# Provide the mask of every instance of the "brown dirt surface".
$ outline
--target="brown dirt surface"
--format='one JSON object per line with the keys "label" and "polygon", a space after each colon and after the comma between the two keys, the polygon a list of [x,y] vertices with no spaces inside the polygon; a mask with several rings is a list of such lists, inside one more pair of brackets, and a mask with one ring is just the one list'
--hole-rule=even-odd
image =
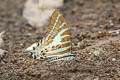
{"label": "brown dirt surface", "polygon": [[1,58],[0,59],[0,80],[120,80],[120,26],[120,0],[67,0],[63,1],[65,2],[64,6],[60,9],[64,16],[70,28],[72,39],[73,48],[73,52],[76,53],[76,59],[69,62],[62,63],[64,62],[47,63],[46,61],[36,60],[27,56],[23,54],[23,51],[34,42],[38,41],[44,37],[45,33],[45,30],[49,27],[44,27],[39,30],[34,27],[30,26],[27,22],[22,16],[22,11],[24,6],[25,0],[0,0],[0,31],[5,31],[4,37],[3,38],[5,42],[4,46],[1,48],[7,51],[6,52],[5,55]]}

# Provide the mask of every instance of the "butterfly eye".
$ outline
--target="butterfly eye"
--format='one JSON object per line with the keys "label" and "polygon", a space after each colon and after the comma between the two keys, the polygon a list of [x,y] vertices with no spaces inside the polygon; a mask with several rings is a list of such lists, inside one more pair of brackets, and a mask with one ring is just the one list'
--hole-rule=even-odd
{"label": "butterfly eye", "polygon": [[33,50],[35,50],[35,47],[33,47]]}

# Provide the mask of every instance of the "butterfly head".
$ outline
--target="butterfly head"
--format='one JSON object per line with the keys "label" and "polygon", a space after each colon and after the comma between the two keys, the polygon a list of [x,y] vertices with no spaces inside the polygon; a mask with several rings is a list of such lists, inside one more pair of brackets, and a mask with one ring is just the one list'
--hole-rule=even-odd
{"label": "butterfly head", "polygon": [[24,51],[24,54],[28,54],[32,56],[34,58],[39,58],[40,59],[41,58],[40,55],[36,55],[40,52],[36,52],[38,51],[37,48],[39,45],[38,44],[40,43],[34,43]]}

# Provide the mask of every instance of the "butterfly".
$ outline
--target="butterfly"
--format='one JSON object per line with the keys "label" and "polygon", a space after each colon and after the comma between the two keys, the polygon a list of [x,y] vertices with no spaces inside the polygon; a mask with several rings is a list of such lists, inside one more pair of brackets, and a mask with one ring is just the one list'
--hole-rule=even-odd
{"label": "butterfly", "polygon": [[38,42],[34,43],[23,52],[26,54],[28,54],[32,56],[33,58],[38,59],[44,59],[50,62],[58,61],[62,60],[63,61],[69,61],[73,59],[74,59],[75,55],[75,53],[72,53],[72,43],[70,38],[70,34],[68,28],[68,26],[65,21],[62,15],[59,11],[54,11],[52,15],[50,24],[48,30],[47,34],[46,34],[45,38],[44,38]]}

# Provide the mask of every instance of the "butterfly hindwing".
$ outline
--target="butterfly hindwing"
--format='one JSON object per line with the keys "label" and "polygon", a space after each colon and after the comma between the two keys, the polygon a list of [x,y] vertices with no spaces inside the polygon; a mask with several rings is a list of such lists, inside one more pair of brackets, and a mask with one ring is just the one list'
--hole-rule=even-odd
{"label": "butterfly hindwing", "polygon": [[[48,29],[48,31],[45,38],[41,41],[38,44],[40,45],[36,46],[36,50],[32,51],[35,53],[32,55],[39,55],[38,57],[40,58],[42,56],[50,61],[66,60],[71,60],[74,56],[74,54],[72,54],[72,47],[71,43],[70,34],[68,28],[68,26],[65,21],[63,17],[58,11],[54,11],[53,16],[52,14],[50,25]],[[44,56],[43,54],[44,52]]]}

